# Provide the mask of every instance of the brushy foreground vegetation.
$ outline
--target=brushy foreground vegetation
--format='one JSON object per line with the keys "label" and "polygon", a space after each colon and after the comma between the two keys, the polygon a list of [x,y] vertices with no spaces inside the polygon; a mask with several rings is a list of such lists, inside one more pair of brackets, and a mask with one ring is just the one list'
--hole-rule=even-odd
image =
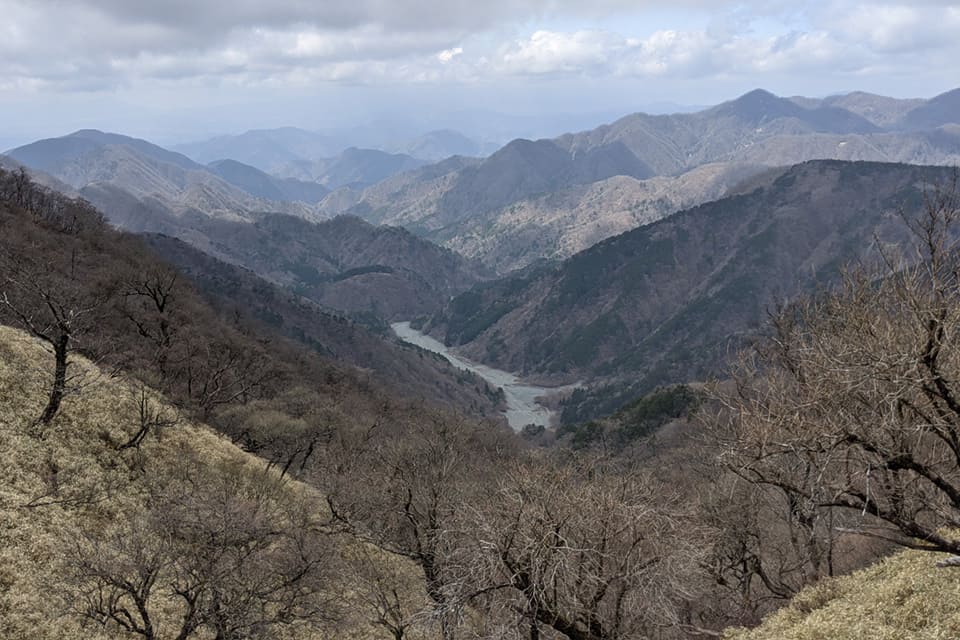
{"label": "brushy foreground vegetation", "polygon": [[905,640],[947,640],[960,637],[960,580],[955,570],[936,568],[929,553],[906,551],[887,558],[868,568],[847,576],[826,580],[803,591],[795,597],[789,606],[772,615],[759,627],[750,631],[739,629],[729,631],[726,636],[729,640]]}
{"label": "brushy foreground vegetation", "polygon": [[[30,429],[46,400],[52,356],[38,341],[14,329],[0,326],[0,637],[60,640],[132,637],[116,623],[98,624],[91,614],[107,591],[94,578],[91,568],[116,570],[133,579],[139,575],[137,564],[153,548],[159,553],[173,548],[162,527],[151,528],[144,514],[157,511],[158,500],[166,500],[161,519],[183,525],[192,511],[205,516],[207,536],[226,535],[217,522],[231,524],[232,531],[257,529],[250,525],[252,503],[276,528],[290,523],[315,532],[326,515],[318,492],[294,480],[281,480],[277,471],[202,425],[178,418],[178,424],[149,434],[138,448],[117,449],[138,431],[145,393],[153,415],[179,416],[163,399],[124,379],[111,379],[78,357],[72,366],[92,372],[84,392],[69,396],[42,439]],[[320,616],[289,616],[289,623],[257,628],[257,622],[237,637],[312,638],[379,637],[368,623],[372,615],[350,568],[373,556],[382,570],[391,569],[405,605],[414,610],[425,605],[425,595],[417,589],[415,566],[382,555],[347,536],[324,533],[316,550],[313,583],[302,587],[311,600],[297,603],[300,615],[319,603],[325,608]],[[183,556],[163,561],[148,602],[156,638],[176,638],[186,613],[184,601],[173,593],[174,583],[200,574],[196,566],[185,566]],[[281,537],[267,539],[262,552],[289,551]],[[250,572],[263,568],[219,557],[219,564]],[[198,630],[196,637],[214,637],[217,632],[212,623]],[[237,588],[221,579],[221,592],[238,598]],[[125,553],[133,541],[142,545],[138,552]],[[238,512],[216,511],[220,506],[232,504]],[[134,610],[132,600],[120,600],[117,605]],[[177,502],[177,488],[189,501]],[[271,577],[260,574],[261,588]]]}

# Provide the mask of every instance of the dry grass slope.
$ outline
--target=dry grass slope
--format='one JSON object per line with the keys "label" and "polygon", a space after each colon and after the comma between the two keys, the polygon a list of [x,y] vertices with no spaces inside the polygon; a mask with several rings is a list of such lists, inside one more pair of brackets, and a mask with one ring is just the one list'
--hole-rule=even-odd
{"label": "dry grass slope", "polygon": [[[115,449],[133,434],[138,414],[132,382],[98,374],[92,365],[77,358],[72,367],[86,367],[91,384],[80,393],[69,396],[42,439],[31,433],[31,422],[42,410],[53,360],[40,343],[14,329],[0,325],[0,638],[7,640],[93,640],[136,637],[86,621],[70,613],[70,588],[64,567],[71,544],[79,531],[120,530],[131,516],[146,509],[146,482],[175,483],[187,460],[217,474],[221,469],[250,478],[264,473],[265,462],[246,453],[205,426],[185,421],[145,440],[140,451]],[[331,536],[336,566],[328,588],[339,604],[340,620],[320,630],[290,627],[276,638],[388,638],[383,627],[373,627],[362,585],[354,582],[356,573],[350,570],[359,556],[373,557],[407,598],[408,611],[424,607],[425,595],[417,590],[417,576],[412,565],[381,557],[377,552],[345,537]],[[321,504],[314,490],[293,480],[281,485],[294,499]],[[172,604],[159,616],[161,628],[172,629],[178,615]],[[163,398],[156,398],[156,406],[163,407]],[[318,508],[317,519],[325,516]]]}
{"label": "dry grass slope", "polygon": [[729,631],[725,637],[732,640],[952,640],[960,637],[960,574],[957,569],[935,568],[939,554],[905,550],[853,574],[824,581],[803,591],[794,598],[790,605],[769,617],[758,628],[748,631],[738,629]]}

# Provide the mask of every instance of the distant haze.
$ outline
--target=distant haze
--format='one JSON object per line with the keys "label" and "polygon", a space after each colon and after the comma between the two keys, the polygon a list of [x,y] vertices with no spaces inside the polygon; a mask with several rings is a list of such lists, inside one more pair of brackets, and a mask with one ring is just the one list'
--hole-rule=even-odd
{"label": "distant haze", "polygon": [[86,127],[119,131],[169,145],[257,128],[296,126],[315,131],[329,131],[386,121],[413,134],[449,127],[477,137],[554,135],[564,130],[584,129],[629,112],[682,110],[681,105],[713,104],[761,86],[781,95],[822,96],[859,89],[899,97],[929,97],[957,86],[955,61],[960,57],[960,7],[938,0],[861,2],[846,0],[781,2],[681,0],[668,4],[643,0],[532,0],[519,4],[505,0],[370,0],[303,2],[296,0],[171,0],[167,2],[129,2],[125,0],[0,0],[4,20],[0,30],[0,144],[4,148]]}

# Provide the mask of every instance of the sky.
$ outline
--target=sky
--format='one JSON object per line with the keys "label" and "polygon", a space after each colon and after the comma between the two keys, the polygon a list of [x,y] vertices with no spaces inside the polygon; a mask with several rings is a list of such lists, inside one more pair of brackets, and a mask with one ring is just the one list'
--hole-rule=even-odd
{"label": "sky", "polygon": [[740,1],[708,0],[265,0],[0,0],[0,148],[85,128],[100,128],[171,144],[250,129],[289,126],[328,131],[385,118],[414,119],[426,129],[468,123],[480,111],[547,119],[567,113],[566,123],[593,122],[639,110],[668,111],[676,105],[699,106],[719,103],[758,87],[783,95],[823,96],[857,89],[897,97],[930,97],[960,85],[960,3],[931,0],[860,2],[845,0]]}

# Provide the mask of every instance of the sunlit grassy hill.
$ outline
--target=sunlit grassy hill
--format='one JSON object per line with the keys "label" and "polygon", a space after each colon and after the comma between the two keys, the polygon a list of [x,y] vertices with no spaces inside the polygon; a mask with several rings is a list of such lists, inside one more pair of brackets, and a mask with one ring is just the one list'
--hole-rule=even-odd
{"label": "sunlit grassy hill", "polygon": [[[173,592],[192,581],[195,592],[217,582],[217,597],[249,614],[285,623],[271,626],[251,624],[242,637],[299,638],[389,638],[386,629],[371,622],[378,615],[370,589],[387,580],[400,595],[405,612],[415,612],[425,605],[413,567],[383,556],[345,536],[325,530],[323,502],[313,489],[287,478],[205,426],[189,421],[153,392],[125,379],[111,378],[76,356],[70,373],[84,372],[84,388],[66,398],[59,414],[42,432],[33,424],[45,405],[53,358],[39,342],[14,329],[0,325],[0,639],[60,640],[145,637],[125,630],[115,620],[103,624],[82,614],[98,606],[106,609],[112,592],[105,580],[94,580],[97,571],[135,581],[144,577],[143,567],[156,568],[147,602],[156,639],[176,638],[186,614],[185,600]],[[259,604],[242,584],[257,584],[262,592],[284,580],[301,580],[287,569],[308,558],[312,580],[296,582],[299,598],[289,612],[280,611],[283,591]],[[153,421],[167,426],[152,430],[139,447],[121,448],[139,428],[144,409]],[[113,609],[125,609],[137,621],[134,600],[120,598]],[[189,638],[214,638],[213,622],[194,631]],[[236,542],[251,531],[250,541]],[[184,557],[201,559],[189,564]]]}
{"label": "sunlit grassy hill", "polygon": [[762,625],[750,631],[732,630],[725,637],[732,640],[947,640],[960,638],[960,569],[935,567],[939,554],[916,551],[903,551],[850,575],[826,580],[803,591],[794,598],[790,605],[769,617]]}

